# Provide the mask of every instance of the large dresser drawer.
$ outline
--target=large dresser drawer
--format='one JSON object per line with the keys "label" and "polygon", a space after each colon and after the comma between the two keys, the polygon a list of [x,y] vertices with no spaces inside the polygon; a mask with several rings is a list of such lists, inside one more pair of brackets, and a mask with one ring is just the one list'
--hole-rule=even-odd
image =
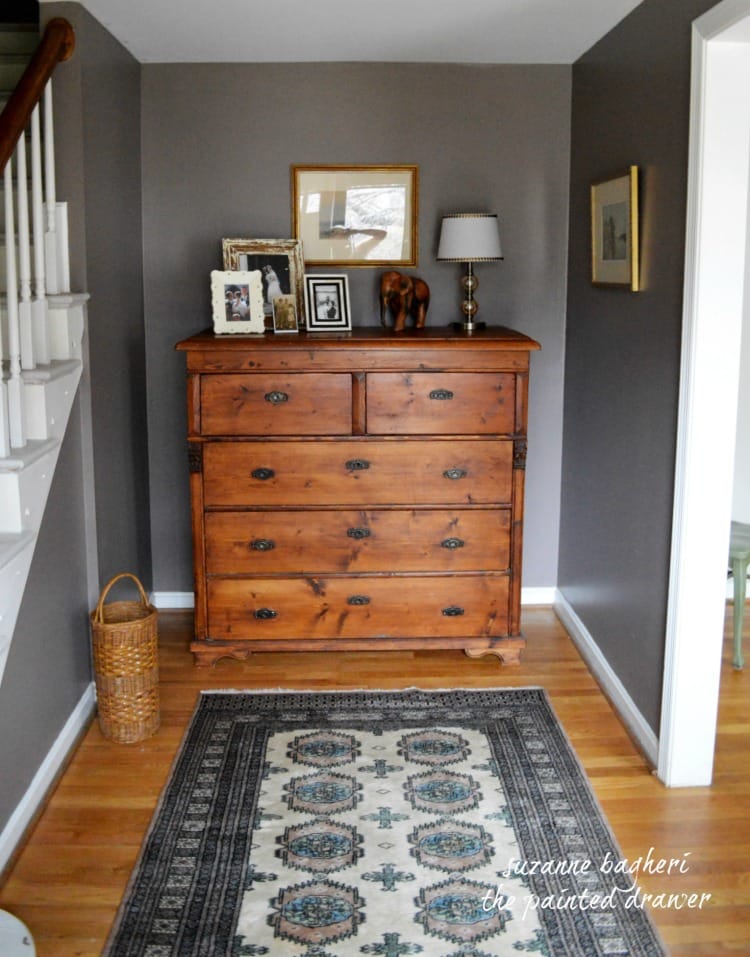
{"label": "large dresser drawer", "polygon": [[206,435],[348,435],[352,429],[352,397],[351,376],[344,374],[270,374],[254,373],[250,374],[208,375],[201,377],[201,432]]}
{"label": "large dresser drawer", "polygon": [[203,452],[204,500],[205,506],[384,505],[399,506],[453,504],[507,504],[511,501],[513,443],[508,440],[455,440],[449,441],[434,440],[396,441],[361,440],[249,442],[208,442]]}
{"label": "large dresser drawer", "polygon": [[364,572],[475,571],[486,569],[506,570],[510,562],[510,513],[508,509],[456,510],[397,510],[359,511],[217,511],[205,515],[206,569],[210,576]]}
{"label": "large dresser drawer", "polygon": [[443,577],[347,577],[288,579],[208,579],[208,635],[215,640],[240,639],[320,639],[487,636],[504,636],[508,630],[508,577],[501,575],[465,575],[447,579]]}
{"label": "large dresser drawer", "polygon": [[508,434],[514,432],[515,414],[515,375],[499,373],[432,373],[373,373],[367,375],[367,430],[369,434]]}

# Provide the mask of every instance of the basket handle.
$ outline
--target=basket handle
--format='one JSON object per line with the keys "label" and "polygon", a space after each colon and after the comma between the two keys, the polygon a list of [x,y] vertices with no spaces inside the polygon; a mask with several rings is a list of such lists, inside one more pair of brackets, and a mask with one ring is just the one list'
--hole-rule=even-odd
{"label": "basket handle", "polygon": [[120,579],[129,578],[133,580],[138,588],[143,606],[148,610],[150,606],[146,593],[139,579],[131,573],[127,572],[123,572],[113,577],[107,584],[102,591],[94,613],[94,621],[101,624],[104,620],[103,615],[103,611],[105,600],[109,591]]}

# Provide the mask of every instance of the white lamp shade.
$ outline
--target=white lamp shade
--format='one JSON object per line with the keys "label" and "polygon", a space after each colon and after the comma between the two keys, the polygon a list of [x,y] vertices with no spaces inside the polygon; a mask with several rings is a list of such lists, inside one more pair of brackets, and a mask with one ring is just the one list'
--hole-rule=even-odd
{"label": "white lamp shade", "polygon": [[438,260],[467,262],[503,259],[499,235],[497,215],[477,213],[450,214],[443,218],[437,256]]}

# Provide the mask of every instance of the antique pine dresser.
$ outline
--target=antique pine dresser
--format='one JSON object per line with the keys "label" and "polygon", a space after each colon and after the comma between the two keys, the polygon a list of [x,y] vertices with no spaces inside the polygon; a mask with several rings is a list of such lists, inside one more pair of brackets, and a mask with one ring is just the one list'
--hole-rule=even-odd
{"label": "antique pine dresser", "polygon": [[191,646],[197,664],[210,664],[223,656],[245,657],[253,650],[310,650],[462,648],[470,657],[493,653],[505,662],[517,662],[524,643],[519,622],[529,355],[539,344],[518,332],[494,327],[468,335],[429,327],[397,334],[378,328],[360,328],[348,333],[251,336],[200,334],[177,344],[187,358],[188,437],[195,581],[195,639]]}

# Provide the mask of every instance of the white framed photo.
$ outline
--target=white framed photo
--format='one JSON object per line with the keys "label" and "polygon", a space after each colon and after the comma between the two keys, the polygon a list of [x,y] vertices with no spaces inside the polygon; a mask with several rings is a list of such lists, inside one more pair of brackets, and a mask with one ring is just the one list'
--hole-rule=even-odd
{"label": "white framed photo", "polygon": [[310,331],[351,331],[351,318],[349,300],[348,279],[347,275],[305,275],[306,328]]}
{"label": "white framed photo", "polygon": [[265,328],[264,319],[262,282],[260,270],[248,271],[223,271],[213,270],[211,274],[212,307],[214,331],[217,334],[263,334]]}
{"label": "white framed photo", "polygon": [[279,295],[273,301],[273,324],[274,332],[279,333],[296,333],[299,331],[298,324],[296,302],[296,296],[292,295]]}

